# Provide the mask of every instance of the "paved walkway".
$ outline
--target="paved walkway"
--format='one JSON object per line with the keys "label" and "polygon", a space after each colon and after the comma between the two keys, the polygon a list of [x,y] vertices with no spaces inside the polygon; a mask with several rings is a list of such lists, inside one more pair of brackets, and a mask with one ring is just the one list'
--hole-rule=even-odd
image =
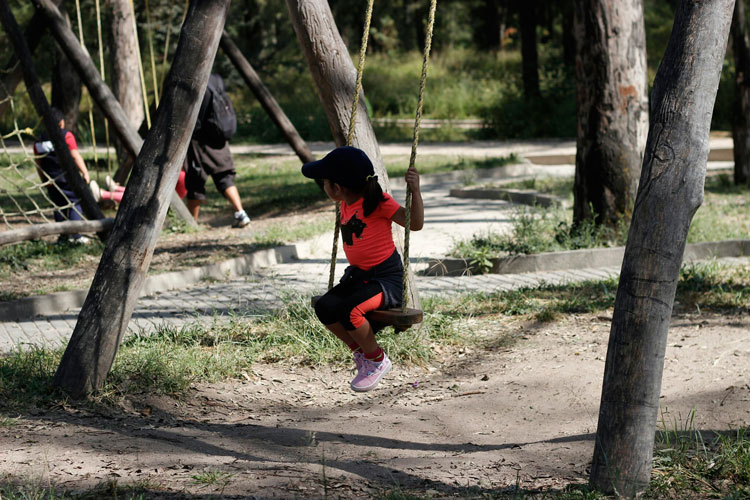
{"label": "paved walkway", "polygon": [[[201,283],[174,291],[160,293],[140,299],[129,326],[130,332],[149,331],[166,324],[177,327],[194,322],[208,323],[226,320],[232,316],[259,314],[279,306],[284,297],[290,294],[306,297],[324,289],[327,283],[332,236],[328,234],[298,245],[299,261],[279,264],[259,270],[255,274],[219,282]],[[492,231],[509,231],[513,205],[503,201],[450,198],[448,192],[462,173],[423,177],[423,195],[425,203],[425,230],[411,233],[411,264],[416,271],[426,267],[428,258],[445,256],[455,241]],[[417,276],[417,285],[422,296],[463,293],[469,291],[495,291],[537,286],[542,283],[556,284],[615,276],[620,271],[618,267],[509,275],[493,275],[450,277]],[[0,323],[0,352],[6,352],[14,348],[35,345],[57,346],[65,343],[72,333],[79,311],[78,307],[53,314]],[[504,177],[544,173],[568,173],[572,166],[536,166],[525,164],[484,174]],[[570,144],[551,144],[547,140],[547,148],[541,151],[557,154],[570,148]],[[393,195],[398,201],[404,198],[402,183],[393,182]],[[340,250],[337,271],[339,276],[345,267],[344,255]],[[526,148],[541,148],[541,145],[526,143]],[[390,154],[386,145],[383,154]],[[497,155],[494,148],[488,155]]]}

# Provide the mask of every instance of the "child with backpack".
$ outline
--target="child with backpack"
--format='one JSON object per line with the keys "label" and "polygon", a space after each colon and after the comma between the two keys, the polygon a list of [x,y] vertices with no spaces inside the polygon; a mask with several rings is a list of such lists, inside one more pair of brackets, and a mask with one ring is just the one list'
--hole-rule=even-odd
{"label": "child with backpack", "polygon": [[185,182],[187,190],[187,207],[197,222],[201,204],[206,200],[205,184],[209,176],[213,179],[215,186],[231,204],[234,210],[233,227],[242,228],[250,224],[250,219],[243,208],[239,192],[234,183],[236,173],[228,142],[236,130],[236,118],[233,107],[225,90],[223,81],[220,75],[211,73],[200,109],[192,139],[188,149]]}
{"label": "child with backpack", "polygon": [[[370,160],[362,150],[349,146],[336,148],[322,159],[302,166],[302,174],[321,183],[330,200],[341,203],[341,230],[344,251],[350,264],[339,283],[318,300],[315,305],[316,315],[326,328],[350,348],[358,372],[350,384],[353,391],[362,392],[373,390],[393,365],[376,340],[373,327],[365,316],[369,311],[398,307],[402,302],[403,265],[392,238],[392,221],[404,227],[406,223],[405,209],[388,194],[382,191]],[[410,229],[416,231],[423,228],[424,212],[419,183],[419,175],[414,167],[409,167],[405,179],[412,192],[411,220]]]}

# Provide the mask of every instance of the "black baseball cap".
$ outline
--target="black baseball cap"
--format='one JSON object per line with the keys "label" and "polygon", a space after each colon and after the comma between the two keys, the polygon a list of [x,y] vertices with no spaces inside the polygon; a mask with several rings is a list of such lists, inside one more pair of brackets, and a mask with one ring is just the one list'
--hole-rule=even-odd
{"label": "black baseball cap", "polygon": [[347,188],[358,189],[364,186],[368,177],[374,175],[374,167],[364,151],[351,146],[345,146],[334,149],[321,159],[303,165],[302,174],[308,178],[317,179],[327,179]]}

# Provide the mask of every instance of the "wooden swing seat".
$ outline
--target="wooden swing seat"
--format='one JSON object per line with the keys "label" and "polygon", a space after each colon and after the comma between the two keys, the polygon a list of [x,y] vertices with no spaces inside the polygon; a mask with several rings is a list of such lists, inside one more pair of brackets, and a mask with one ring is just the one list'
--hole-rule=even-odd
{"label": "wooden swing seat", "polygon": [[[420,309],[407,308],[406,312],[399,308],[393,308],[391,309],[371,311],[365,315],[368,320],[394,327],[398,331],[404,331],[414,325],[423,322],[423,313]],[[314,307],[316,302],[320,299],[321,296],[313,296],[310,304]]]}

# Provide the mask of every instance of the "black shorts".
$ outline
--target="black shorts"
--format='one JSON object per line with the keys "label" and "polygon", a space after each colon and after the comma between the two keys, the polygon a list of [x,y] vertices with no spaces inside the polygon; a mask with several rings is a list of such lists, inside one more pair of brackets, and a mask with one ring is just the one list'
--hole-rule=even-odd
{"label": "black shorts", "polygon": [[[363,282],[347,282],[336,285],[318,300],[315,305],[315,312],[320,321],[325,325],[341,323],[347,331],[355,330],[360,325],[365,313],[377,307],[366,307],[362,310],[364,304],[378,295],[382,295],[383,291],[381,285],[376,281]],[[354,325],[353,321],[359,324]]]}
{"label": "black shorts", "polygon": [[219,149],[192,140],[188,150],[185,182],[188,200],[206,200],[206,181],[210,175],[218,191],[222,193],[234,185],[234,180],[236,176],[236,172],[228,143]]}

